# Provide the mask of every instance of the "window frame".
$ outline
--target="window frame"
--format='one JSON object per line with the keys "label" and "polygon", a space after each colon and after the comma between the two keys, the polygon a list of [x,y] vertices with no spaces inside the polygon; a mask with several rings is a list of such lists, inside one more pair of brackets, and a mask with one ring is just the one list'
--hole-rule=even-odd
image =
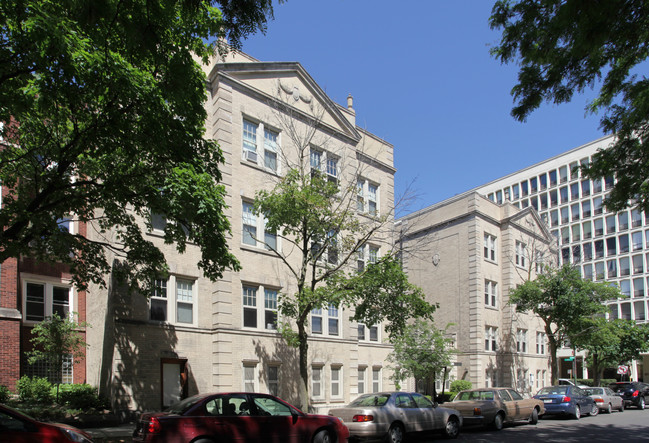
{"label": "window frame", "polygon": [[484,233],[483,254],[483,258],[491,262],[497,263],[497,237],[486,232]]}
{"label": "window frame", "polygon": [[[242,142],[241,151],[242,161],[253,164],[266,171],[276,174],[281,174],[281,168],[280,154],[281,148],[281,132],[280,130],[257,119],[243,115],[242,120],[241,138]],[[274,166],[269,166],[268,157],[269,153],[275,153]],[[250,132],[254,138],[245,135]],[[254,156],[247,153],[248,152],[254,152]]]}
{"label": "window frame", "polygon": [[[281,288],[270,285],[262,285],[254,283],[241,282],[241,328],[247,330],[254,330],[265,331],[273,333],[277,332],[280,319],[278,307],[279,296]],[[274,328],[268,328],[268,312],[275,312],[274,324]],[[269,295],[275,294],[273,306],[269,307]],[[254,325],[246,324],[254,319]]]}
{"label": "window frame", "polygon": [[[64,288],[68,290],[67,305],[67,313],[61,318],[66,318],[71,319],[76,309],[76,291],[71,282],[64,280],[52,279],[41,276],[23,274],[21,277],[23,324],[37,324],[51,317],[55,311],[54,292],[54,288]],[[42,316],[38,315],[37,319],[27,317],[35,317],[35,314],[28,314],[28,285],[37,285],[43,287],[43,294],[42,298],[43,312]]]}

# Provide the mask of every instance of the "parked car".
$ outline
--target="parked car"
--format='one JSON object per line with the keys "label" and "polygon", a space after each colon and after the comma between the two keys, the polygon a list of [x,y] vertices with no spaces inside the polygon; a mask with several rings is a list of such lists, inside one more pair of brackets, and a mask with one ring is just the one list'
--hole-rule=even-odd
{"label": "parked car", "polygon": [[600,410],[609,413],[614,409],[618,410],[622,413],[625,409],[624,402],[620,396],[607,387],[591,387],[584,390],[586,394],[593,398],[593,399],[598,406]]}
{"label": "parked car", "polygon": [[458,411],[440,406],[421,394],[397,391],[366,394],[362,395],[343,408],[334,408],[329,410],[329,415],[340,418],[349,429],[351,440],[384,438],[389,443],[402,443],[407,434],[424,433],[435,431],[440,431],[450,438],[456,438],[459,434],[462,423],[462,417]]}
{"label": "parked car", "polygon": [[38,443],[42,442],[53,443],[68,443],[72,442],[85,443],[92,443],[92,439],[90,435],[81,430],[69,425],[54,423],[46,423],[40,422],[10,407],[0,404],[0,442],[23,443]]}
{"label": "parked car", "polygon": [[197,395],[183,400],[163,412],[142,413],[133,435],[133,442],[170,442],[179,443],[188,442],[215,443],[225,441],[229,442],[316,443],[345,443],[350,433],[339,419],[330,416],[306,414],[288,403],[272,395],[257,393],[214,393]]}
{"label": "parked car", "polygon": [[511,388],[482,388],[460,391],[453,400],[445,405],[459,411],[462,415],[464,425],[477,425],[490,426],[497,430],[502,429],[504,423],[527,420],[530,424],[537,424],[540,415],[545,412],[544,403],[537,399],[525,399],[515,390]]}
{"label": "parked car", "polygon": [[617,382],[609,384],[609,388],[622,398],[626,406],[634,406],[639,409],[644,409],[647,403],[649,403],[649,385],[641,382]]}
{"label": "parked car", "polygon": [[588,388],[589,386],[581,384],[575,384],[573,380],[569,379],[561,378],[558,379],[558,384],[561,385],[569,385],[576,386],[583,389]]}
{"label": "parked car", "polygon": [[546,415],[571,415],[577,420],[584,414],[594,416],[599,413],[599,408],[591,397],[586,394],[582,389],[572,385],[561,385],[557,386],[550,386],[542,388],[533,398],[543,401]]}

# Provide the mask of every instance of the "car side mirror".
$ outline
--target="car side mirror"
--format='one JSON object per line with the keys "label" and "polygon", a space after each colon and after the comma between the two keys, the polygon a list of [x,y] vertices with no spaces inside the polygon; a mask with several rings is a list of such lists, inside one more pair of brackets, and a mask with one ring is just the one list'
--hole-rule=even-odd
{"label": "car side mirror", "polygon": [[434,401],[433,404],[433,408],[437,408],[439,405],[440,404],[436,401]]}

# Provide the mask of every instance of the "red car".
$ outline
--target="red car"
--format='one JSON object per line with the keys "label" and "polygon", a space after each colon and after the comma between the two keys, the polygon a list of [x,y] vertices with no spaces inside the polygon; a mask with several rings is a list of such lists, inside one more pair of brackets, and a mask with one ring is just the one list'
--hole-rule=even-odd
{"label": "red car", "polygon": [[257,393],[221,393],[219,394],[202,394],[185,399],[174,405],[164,412],[142,414],[133,435],[133,442],[218,443],[225,441],[229,442],[308,443],[345,443],[349,436],[349,431],[338,418],[329,416],[305,414],[293,406],[272,395]]}
{"label": "red car", "polygon": [[4,405],[0,405],[0,442],[23,443],[68,443],[72,442],[85,443],[92,443],[91,436],[81,430],[74,427],[62,424],[46,423],[37,421],[22,413]]}

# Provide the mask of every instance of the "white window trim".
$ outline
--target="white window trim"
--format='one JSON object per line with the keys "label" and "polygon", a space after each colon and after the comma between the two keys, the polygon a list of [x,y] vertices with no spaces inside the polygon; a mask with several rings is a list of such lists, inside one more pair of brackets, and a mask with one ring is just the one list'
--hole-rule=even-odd
{"label": "white window trim", "polygon": [[[254,118],[243,116],[241,126],[241,150],[242,162],[253,164],[269,172],[276,174],[281,174],[281,154],[282,139],[281,141],[282,134],[279,130]],[[269,168],[265,166],[265,154],[266,148],[272,146],[266,143],[266,130],[273,132],[277,135],[275,151],[277,155],[276,162],[276,169]],[[249,149],[245,146],[244,130],[245,122],[249,123],[256,128],[255,133],[255,150]],[[251,150],[255,154],[248,154]]]}
{"label": "white window trim", "polygon": [[[367,382],[368,384],[368,380],[367,373],[368,375],[367,366],[359,366],[357,369],[357,394],[363,394],[368,392],[368,387]],[[359,384],[360,386],[362,382],[363,390],[359,389]]]}
{"label": "white window trim", "polygon": [[364,244],[358,249],[357,254],[357,270],[359,270],[359,265],[362,261],[363,269],[365,269],[369,263],[375,263],[381,258],[380,251],[380,247],[372,244]]}
{"label": "white window trim", "polygon": [[[244,209],[245,205],[252,205],[252,202],[244,199],[241,205],[241,246],[247,248],[253,248],[265,251],[271,251],[270,247],[267,246],[265,242],[266,234],[266,227],[267,219],[259,214],[253,213],[250,215],[255,217],[254,224],[256,231],[255,245],[249,244],[244,242],[245,233],[244,226],[244,221],[247,213]],[[276,250],[281,252],[281,239],[275,232],[276,244]],[[254,226],[250,223],[245,223],[250,226]]]}
{"label": "white window trim", "polygon": [[[361,199],[364,207],[360,210],[357,205],[358,212],[372,216],[378,216],[380,213],[380,188],[379,184],[365,178],[359,177],[357,180],[357,198]],[[375,209],[374,211],[370,211],[370,202],[374,203]],[[370,187],[374,187],[375,191],[373,195],[370,191]]]}
{"label": "white window trim", "polygon": [[490,308],[496,308],[497,310],[499,304],[498,283],[491,280],[485,279],[485,297],[489,299],[484,305]]}
{"label": "white window trim", "polygon": [[[336,337],[341,338],[343,337],[342,320],[342,307],[333,307],[337,310],[338,316],[330,316],[329,312],[332,305],[327,306],[322,308],[320,313],[314,313],[315,309],[311,311],[310,316],[309,328],[311,329],[311,334],[319,336]],[[312,330],[313,321],[312,320],[313,316],[320,317],[322,318],[322,333],[314,333]],[[329,330],[329,319],[338,319],[338,334],[331,334]]]}
{"label": "white window trim", "polygon": [[488,342],[488,349],[484,348],[484,352],[497,352],[498,348],[497,341],[497,332],[498,328],[493,326],[485,326],[485,342],[489,341]]}
{"label": "white window trim", "polygon": [[[325,373],[324,369],[324,365],[311,365],[310,384],[310,394],[312,399],[316,400],[320,400],[320,401],[325,399],[325,379],[324,375]],[[319,386],[320,395],[314,395],[315,390],[314,387],[316,383],[314,375],[317,369],[320,375],[320,378],[318,382]]]}
{"label": "white window trim", "polygon": [[[342,399],[344,392],[344,373],[342,365],[331,365],[329,370],[330,376],[329,391],[331,399]],[[337,371],[338,379],[334,381],[334,372]],[[334,395],[334,386],[337,385],[338,393]]]}
{"label": "white window trim", "polygon": [[[364,338],[358,338],[359,342],[364,343],[381,343],[381,330],[382,328],[378,325],[374,325],[370,327],[362,323],[358,323],[358,327],[363,327],[365,332],[364,334]],[[375,327],[377,332],[376,335],[377,339],[372,341],[371,336],[371,329]]]}
{"label": "white window trim", "polygon": [[[484,232],[483,257],[484,259],[490,262],[497,263],[497,237],[493,235]],[[486,249],[487,253],[485,257],[484,250]]]}
{"label": "white window trim", "polygon": [[[278,364],[269,364],[266,368],[267,390],[269,394],[279,396],[281,393],[280,389],[281,385],[280,380],[280,370],[281,366]],[[271,379],[270,376],[271,368],[276,368],[277,378],[275,379]],[[273,393],[271,388],[272,384],[276,386],[276,393]]]}
{"label": "white window trim", "polygon": [[[277,300],[279,300],[280,288],[268,285],[262,285],[254,283],[250,283],[242,282],[241,289],[241,329],[265,331],[274,333],[278,331],[276,328],[268,328],[265,321],[266,305],[265,307],[266,291],[273,291],[277,292]],[[244,312],[245,308],[255,309],[256,313],[256,327],[250,326],[245,326]],[[255,306],[248,305],[244,305],[244,288],[252,288],[256,290],[255,301]],[[277,317],[276,324],[279,325],[280,321],[280,314],[278,309],[274,309]]]}
{"label": "white window trim", "polygon": [[516,266],[524,268],[526,265],[526,261],[525,252],[526,246],[524,242],[516,240],[515,245],[515,262]]}
{"label": "white window trim", "polygon": [[[383,390],[382,381],[383,376],[382,375],[382,367],[372,367],[372,371],[371,390],[367,391],[373,393],[377,392],[381,392]],[[377,373],[378,375],[378,379],[374,377]],[[376,389],[375,388],[375,383],[379,384],[378,385]]]}
{"label": "white window trim", "polygon": [[[68,305],[69,313],[69,319],[73,319],[73,312],[78,312],[77,297],[76,289],[72,285],[70,281],[66,280],[56,279],[30,274],[21,274],[22,300],[23,323],[28,324],[37,324],[51,316],[53,312],[53,286],[66,287],[69,289]],[[41,320],[27,320],[27,283],[40,285],[44,285],[44,318]]]}
{"label": "white window trim", "polygon": [[[167,321],[151,320],[151,303],[149,299],[148,306],[147,318],[150,323],[169,324],[180,326],[191,326],[196,327],[198,324],[198,281],[197,277],[192,277],[170,274],[167,280]],[[191,302],[178,299],[178,289],[177,284],[178,280],[192,283],[192,298]],[[178,309],[178,303],[192,304],[192,323],[181,322],[177,321]],[[162,298],[155,298],[161,301]]]}
{"label": "white window trim", "polygon": [[517,348],[517,352],[525,354],[529,352],[528,341],[528,330],[519,328],[517,331],[516,344]]}
{"label": "white window trim", "polygon": [[[247,383],[252,382],[253,386],[252,392],[259,392],[259,385],[258,366],[256,362],[245,362],[245,360],[242,364],[242,385],[243,391],[250,392],[250,390],[246,387]],[[246,369],[252,369],[253,373],[253,379],[251,380],[246,379]]]}

